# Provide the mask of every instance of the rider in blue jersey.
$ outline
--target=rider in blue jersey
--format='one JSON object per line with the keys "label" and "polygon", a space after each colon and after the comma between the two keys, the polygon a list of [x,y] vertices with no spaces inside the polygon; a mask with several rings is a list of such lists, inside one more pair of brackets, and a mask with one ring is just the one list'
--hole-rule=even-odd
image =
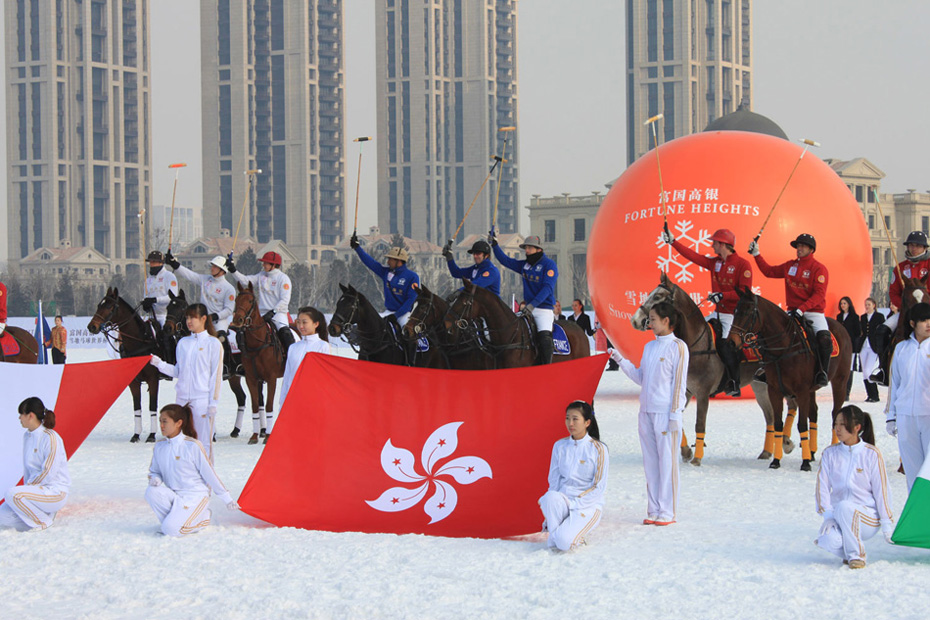
{"label": "rider in blue jersey", "polygon": [[479,287],[484,288],[500,297],[501,283],[500,272],[490,259],[491,248],[485,240],[477,240],[468,252],[473,255],[474,265],[470,267],[458,267],[455,263],[451,248],[451,241],[444,246],[442,254],[446,258],[448,268],[453,278],[466,278]]}
{"label": "rider in blue jersey", "polygon": [[361,248],[357,236],[353,234],[350,240],[350,246],[354,249],[365,266],[383,280],[384,299],[385,307],[395,317],[399,327],[403,328],[406,323],[413,305],[416,301],[419,284],[419,276],[406,266],[409,256],[407,251],[400,247],[392,247],[385,256],[387,260],[387,266],[382,265]]}

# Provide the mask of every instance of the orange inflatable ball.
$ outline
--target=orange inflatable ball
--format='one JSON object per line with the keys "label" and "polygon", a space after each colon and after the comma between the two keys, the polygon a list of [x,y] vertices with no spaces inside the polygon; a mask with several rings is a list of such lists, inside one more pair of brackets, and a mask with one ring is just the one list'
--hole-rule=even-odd
{"label": "orange inflatable ball", "polygon": [[[668,210],[668,226],[674,237],[704,255],[713,256],[710,237],[717,229],[726,228],[735,233],[737,252],[747,258],[753,267],[753,290],[784,308],[785,280],[765,278],[746,249],[757,234],[803,150],[801,145],[768,135],[736,131],[704,132],[677,139],[658,147]],[[588,250],[587,277],[595,311],[613,344],[628,358],[636,361],[653,334],[635,330],[629,321],[642,302],[658,284],[661,270],[700,302],[712,291],[709,273],[681,256],[662,240],[663,210],[655,151],[648,152],[627,169],[615,182],[600,208],[593,227]],[[846,185],[830,167],[809,151],[802,158],[759,241],[762,256],[773,266],[797,257],[789,243],[801,233],[813,234],[817,243],[816,257],[829,271],[826,315],[834,318],[840,297],[849,295],[859,309],[872,286],[872,261],[870,240],[862,212]],[[700,307],[705,315],[714,309],[709,302]]]}

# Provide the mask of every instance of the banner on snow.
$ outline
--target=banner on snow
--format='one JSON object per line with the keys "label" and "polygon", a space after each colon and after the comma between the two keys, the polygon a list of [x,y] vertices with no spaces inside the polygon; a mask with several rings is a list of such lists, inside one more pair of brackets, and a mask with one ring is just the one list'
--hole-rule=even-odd
{"label": "banner on snow", "polygon": [[40,365],[0,363],[0,504],[6,491],[20,482],[23,474],[23,429],[16,414],[19,404],[28,397],[37,396],[56,414],[56,425],[54,429],[62,438],[68,458],[72,456],[123,390],[148,361],[147,357],[100,362],[58,365]]}
{"label": "banner on snow", "polygon": [[930,459],[926,459],[918,473],[892,537],[892,541],[896,544],[917,547],[930,548]]}
{"label": "banner on snow", "polygon": [[491,371],[460,371],[408,368],[346,359],[333,356],[308,354],[299,368],[271,437],[238,500],[245,512],[276,525],[324,530],[381,533],[415,533],[444,536],[493,538],[526,534],[539,530],[542,519],[536,500],[545,493],[552,444],[565,435],[564,408],[574,400],[592,401],[607,358],[603,355],[543,366]]}

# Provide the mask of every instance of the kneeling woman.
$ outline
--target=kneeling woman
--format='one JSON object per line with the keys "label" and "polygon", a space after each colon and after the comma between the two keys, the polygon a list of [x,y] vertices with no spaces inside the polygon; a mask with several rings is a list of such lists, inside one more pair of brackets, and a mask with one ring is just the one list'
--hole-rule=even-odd
{"label": "kneeling woman", "polygon": [[568,405],[566,412],[566,426],[571,436],[558,440],[553,447],[548,480],[550,490],[538,500],[545,519],[544,528],[549,532],[548,547],[566,551],[584,542],[585,536],[600,522],[609,467],[609,456],[606,446],[599,441],[599,431],[592,406],[585,401],[575,401]]}
{"label": "kneeling woman", "polygon": [[55,425],[55,412],[46,409],[39,397],[30,397],[21,402],[18,408],[20,423],[27,431],[24,435],[23,455],[24,469],[23,479],[26,484],[11,488],[4,495],[5,502],[0,507],[0,526],[8,526],[23,530],[43,530],[52,525],[56,514],[66,503],[71,482],[68,471],[66,454],[62,439],[53,429]]}
{"label": "kneeling woman", "polygon": [[824,519],[816,545],[844,559],[851,569],[862,568],[866,565],[863,541],[872,537],[881,529],[887,542],[891,542],[894,525],[884,462],[881,454],[874,444],[874,431],[870,416],[853,404],[840,409],[834,421],[834,429],[839,443],[828,447],[822,454],[816,489],[817,509]]}
{"label": "kneeling woman", "polygon": [[208,507],[211,488],[230,510],[238,510],[238,506],[216,474],[197,435],[192,420],[191,408],[186,405],[170,404],[161,409],[159,421],[162,434],[167,438],[155,444],[149,475],[149,485],[144,496],[161,522],[161,530],[167,536],[181,536],[198,532],[210,523],[211,512]]}

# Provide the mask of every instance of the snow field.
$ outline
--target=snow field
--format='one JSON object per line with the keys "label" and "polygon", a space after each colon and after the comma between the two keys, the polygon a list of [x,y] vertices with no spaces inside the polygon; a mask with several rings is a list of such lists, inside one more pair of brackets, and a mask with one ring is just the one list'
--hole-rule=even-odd
{"label": "snow field", "polygon": [[[158,523],[143,497],[152,445],[127,443],[132,431],[132,405],[127,389],[69,463],[73,484],[69,502],[50,530],[39,533],[0,532],[0,618],[453,618],[667,618],[677,616],[741,618],[853,617],[925,618],[930,598],[930,551],[885,545],[880,535],[867,542],[868,567],[855,572],[812,544],[821,522],[813,507],[816,472],[799,472],[800,448],[784,458],[777,472],[755,458],[763,447],[764,421],[753,400],[711,403],[704,463],[698,468],[682,462],[679,523],[666,528],[640,525],[645,513],[645,483],[636,427],[638,389],[618,371],[603,376],[595,404],[601,433],[612,454],[605,516],[584,547],[566,554],[551,553],[538,533],[518,540],[485,540],[310,531],[273,527],[212,502],[213,525],[204,532],[179,541],[158,535]],[[252,426],[248,407],[242,437],[229,439],[236,408],[233,393],[225,391],[217,425],[216,470],[236,497],[264,447],[245,445]],[[881,406],[864,405],[865,394],[857,374],[851,400],[873,414],[889,474],[895,515],[899,515],[906,499],[905,477],[899,474],[896,442],[884,433]],[[820,452],[829,444],[828,399],[822,398]],[[104,350],[74,351],[68,361],[105,359]],[[693,404],[685,414],[685,429],[693,442]],[[162,404],[174,397],[174,383],[162,384]]]}

